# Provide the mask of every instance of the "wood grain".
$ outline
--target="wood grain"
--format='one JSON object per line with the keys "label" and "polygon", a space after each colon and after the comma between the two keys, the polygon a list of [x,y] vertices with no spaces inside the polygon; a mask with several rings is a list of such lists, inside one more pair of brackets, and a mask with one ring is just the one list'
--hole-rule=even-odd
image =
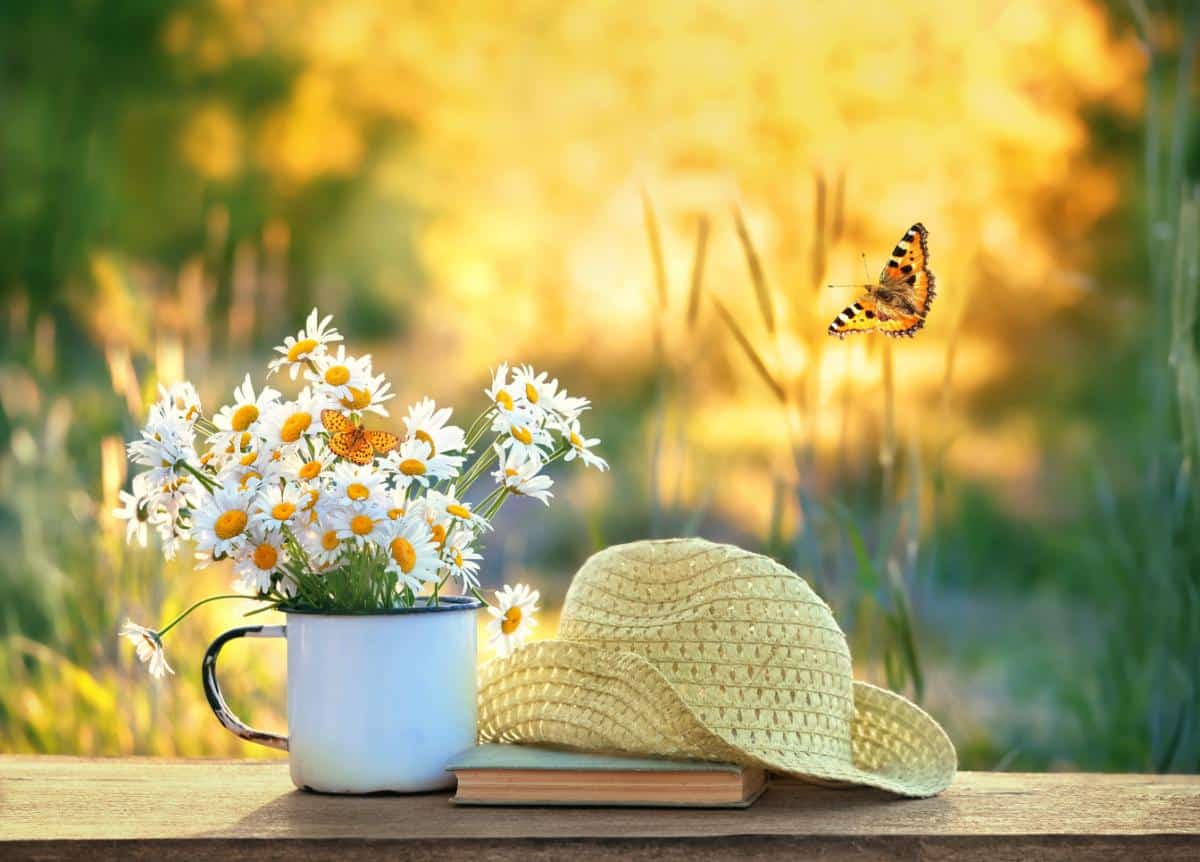
{"label": "wood grain", "polygon": [[162,859],[170,854],[215,859],[336,858],[340,862],[402,855],[415,859],[491,858],[533,860],[551,859],[646,858],[692,862],[708,858],[779,859],[780,852],[832,859],[963,859],[1020,860],[1090,858],[1200,859],[1200,776],[962,773],[943,795],[929,800],[902,800],[874,790],[838,790],[779,781],[749,810],[454,808],[445,793],[410,796],[336,797],[295,791],[283,763],[2,756],[0,760],[0,859]]}

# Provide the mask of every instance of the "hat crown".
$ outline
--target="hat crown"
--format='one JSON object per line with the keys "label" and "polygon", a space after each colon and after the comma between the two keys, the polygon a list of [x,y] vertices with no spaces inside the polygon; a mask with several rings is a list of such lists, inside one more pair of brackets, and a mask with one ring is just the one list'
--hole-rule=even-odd
{"label": "hat crown", "polygon": [[799,734],[814,753],[835,757],[849,756],[854,703],[851,659],[845,637],[828,607],[801,577],[771,559],[731,546],[695,539],[639,542],[612,547],[593,556],[577,573],[567,594],[560,622],[559,639],[642,656],[667,678],[693,710],[712,726],[728,728],[724,734],[731,744],[794,745]]}

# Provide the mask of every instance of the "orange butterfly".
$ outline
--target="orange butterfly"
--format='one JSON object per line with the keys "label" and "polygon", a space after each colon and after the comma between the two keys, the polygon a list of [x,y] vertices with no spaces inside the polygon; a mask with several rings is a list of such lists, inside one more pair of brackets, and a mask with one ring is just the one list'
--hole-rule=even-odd
{"label": "orange butterfly", "polygon": [[839,313],[829,327],[827,333],[843,338],[847,333],[877,331],[893,337],[912,336],[923,327],[928,312],[936,293],[934,275],[928,267],[927,229],[919,222],[911,227],[893,250],[891,258],[881,272],[878,285],[863,285],[868,293]]}
{"label": "orange butterfly", "polygon": [[330,432],[328,444],[331,450],[338,455],[360,465],[369,464],[376,453],[383,454],[395,448],[399,443],[398,436],[389,432],[376,430],[368,430],[352,421],[349,417],[337,410],[327,409],[321,411],[321,421],[326,430]]}

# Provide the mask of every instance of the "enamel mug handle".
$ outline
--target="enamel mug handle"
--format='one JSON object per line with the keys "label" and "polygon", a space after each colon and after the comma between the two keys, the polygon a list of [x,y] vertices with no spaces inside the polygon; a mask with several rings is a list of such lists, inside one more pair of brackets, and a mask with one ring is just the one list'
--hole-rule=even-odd
{"label": "enamel mug handle", "polygon": [[215,715],[224,727],[242,739],[269,747],[288,750],[288,737],[255,729],[245,724],[230,710],[221,693],[216,674],[217,659],[223,647],[231,640],[243,637],[262,638],[286,637],[286,625],[238,627],[225,632],[212,642],[203,658],[202,671],[203,686],[209,704]]}

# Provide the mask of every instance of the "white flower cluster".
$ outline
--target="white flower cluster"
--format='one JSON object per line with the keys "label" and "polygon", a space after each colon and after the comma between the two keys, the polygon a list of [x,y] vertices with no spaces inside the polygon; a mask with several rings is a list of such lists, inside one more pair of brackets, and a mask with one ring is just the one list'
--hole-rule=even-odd
{"label": "white flower cluster", "polygon": [[[508,496],[528,496],[548,504],[553,482],[543,471],[554,459],[575,460],[602,470],[608,468],[579,427],[588,400],[570,396],[545,374],[521,365],[510,378],[508,365],[501,365],[486,392],[492,403],[467,431],[450,423],[451,411],[426,398],[407,409],[402,429],[375,429],[371,415],[387,418],[391,384],[372,371],[371,356],[348,356],[340,334],[314,309],[302,330],[277,348],[267,376],[282,372],[305,383],[293,400],[267,385],[256,391],[248,374],[235,390],[233,400],[210,418],[204,415],[196,389],[188,382],[161,389],[140,439],[128,445],[131,462],[149,468],[133,478],[132,493],[123,492],[115,516],[127,521],[126,538],[144,545],[151,526],[161,536],[165,555],[172,558],[183,541],[192,540],[199,565],[231,558],[239,590],[280,604],[305,595],[302,586],[364,566],[387,579],[399,604],[410,604],[427,588],[436,595],[449,578],[478,596],[479,538],[490,529],[490,520]],[[527,636],[530,625],[508,621],[494,642],[506,651]],[[495,487],[474,506],[463,499],[467,490],[492,467]],[[520,606],[530,613],[537,595],[522,588]],[[505,614],[509,594],[497,594]],[[202,452],[197,450],[197,436],[206,440]]]}

